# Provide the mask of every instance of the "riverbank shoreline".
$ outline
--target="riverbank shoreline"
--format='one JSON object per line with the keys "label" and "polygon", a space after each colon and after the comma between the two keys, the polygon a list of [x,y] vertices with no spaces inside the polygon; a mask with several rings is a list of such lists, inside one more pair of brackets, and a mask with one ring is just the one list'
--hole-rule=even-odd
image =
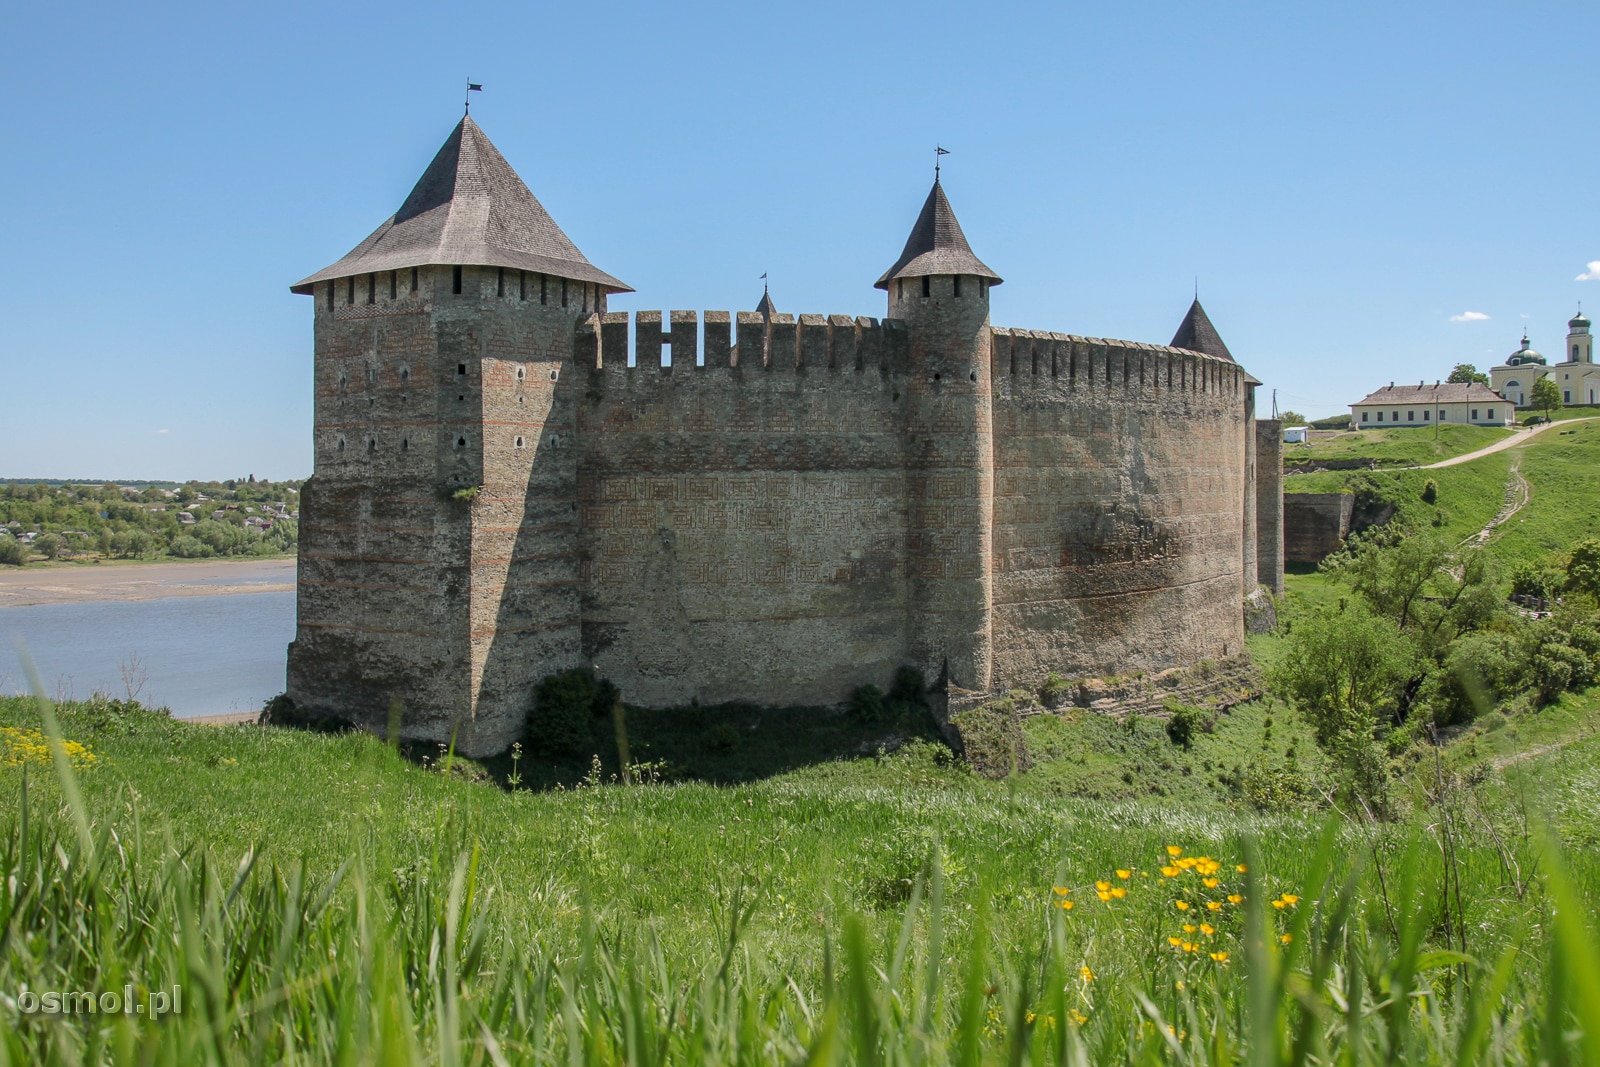
{"label": "riverbank shoreline", "polygon": [[275,592],[292,592],[295,588],[296,560],[292,558],[252,559],[60,566],[0,570],[0,608],[66,603],[152,600],[172,597],[234,595]]}

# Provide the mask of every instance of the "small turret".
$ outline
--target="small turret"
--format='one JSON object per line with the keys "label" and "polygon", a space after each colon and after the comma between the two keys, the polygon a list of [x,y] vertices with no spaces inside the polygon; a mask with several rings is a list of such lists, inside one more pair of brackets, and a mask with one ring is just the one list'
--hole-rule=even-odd
{"label": "small turret", "polygon": [[1170,346],[1234,362],[1233,357],[1196,297],[1171,342]]}

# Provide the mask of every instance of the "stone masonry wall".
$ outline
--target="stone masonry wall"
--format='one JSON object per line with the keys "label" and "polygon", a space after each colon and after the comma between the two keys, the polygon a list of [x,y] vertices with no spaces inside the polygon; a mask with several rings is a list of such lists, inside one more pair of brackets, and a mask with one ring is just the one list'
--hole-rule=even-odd
{"label": "stone masonry wall", "polygon": [[695,365],[693,312],[672,312],[672,366],[661,365],[660,314],[639,313],[635,367],[626,366],[626,316],[612,315],[588,324],[579,337],[578,487],[584,654],[633,701],[649,704],[742,700],[789,705],[839,702],[860,683],[885,684],[906,653],[904,470],[900,445],[905,418],[904,331],[870,319],[775,316],[769,329],[759,316],[740,313],[735,345],[727,314],[706,313],[704,366]]}
{"label": "stone masonry wall", "polygon": [[1181,350],[1034,331],[997,329],[994,334],[996,492],[994,511],[995,688],[1034,687],[1049,670],[1080,676],[1155,670],[1238,654],[1244,644],[1240,603],[1245,477],[1245,387],[1238,366]]}

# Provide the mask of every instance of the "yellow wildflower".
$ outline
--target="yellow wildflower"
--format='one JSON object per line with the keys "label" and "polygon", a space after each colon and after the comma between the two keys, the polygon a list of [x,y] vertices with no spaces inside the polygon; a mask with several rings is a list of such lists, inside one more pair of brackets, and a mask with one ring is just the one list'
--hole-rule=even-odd
{"label": "yellow wildflower", "polygon": [[1281,895],[1281,898],[1285,904],[1292,906],[1297,904],[1300,897],[1297,895],[1285,893]]}
{"label": "yellow wildflower", "polygon": [[1197,929],[1197,927],[1191,924],[1184,924],[1181,929],[1186,933],[1194,933]]}
{"label": "yellow wildflower", "polygon": [[1095,979],[1095,975],[1089,966],[1085,965],[1080,968],[1080,977],[1083,981],[1088,982]]}
{"label": "yellow wildflower", "polygon": [[1119,886],[1110,890],[1110,895],[1115,898],[1120,899],[1125,898],[1127,894],[1127,889]]}
{"label": "yellow wildflower", "polygon": [[1181,873],[1181,869],[1175,866],[1169,866],[1161,867],[1161,872],[1164,877],[1175,877]]}
{"label": "yellow wildflower", "polygon": [[1247,872],[1247,866],[1242,863],[1237,864],[1235,868],[1237,872],[1242,874]]}
{"label": "yellow wildflower", "polygon": [[1186,911],[1190,909],[1190,905],[1187,901],[1179,900],[1175,902],[1175,906],[1182,911]]}
{"label": "yellow wildflower", "polygon": [[1098,891],[1106,891],[1110,889],[1110,883],[1107,881],[1096,881],[1095,886]]}
{"label": "yellow wildflower", "polygon": [[1053,887],[1053,892],[1058,895],[1063,896],[1070,894],[1070,888],[1059,886]]}
{"label": "yellow wildflower", "polygon": [[1208,910],[1213,912],[1220,911],[1222,906],[1219,902],[1212,901],[1208,901],[1206,905]]}
{"label": "yellow wildflower", "polygon": [[1214,877],[1205,877],[1203,880],[1203,885],[1208,888],[1216,888],[1219,884],[1219,880]]}
{"label": "yellow wildflower", "polygon": [[1169,856],[1174,857],[1181,855],[1182,851],[1181,847],[1173,845],[1166,846],[1166,850]]}
{"label": "yellow wildflower", "polygon": [[1069,899],[1057,901],[1056,906],[1063,910],[1071,910],[1074,906],[1074,902]]}
{"label": "yellow wildflower", "polygon": [[1125,869],[1119,869],[1115,872],[1118,879],[1126,880],[1131,877],[1131,870]]}
{"label": "yellow wildflower", "polygon": [[1210,957],[1213,961],[1220,962],[1226,962],[1229,955],[1226,951],[1210,952]]}
{"label": "yellow wildflower", "polygon": [[1175,947],[1181,946],[1182,942],[1182,938],[1177,936],[1169,936],[1168,938],[1169,944]]}
{"label": "yellow wildflower", "polygon": [[1097,891],[1097,895],[1102,902],[1108,902],[1111,898],[1111,893],[1108,891]]}
{"label": "yellow wildflower", "polygon": [[1292,935],[1287,933],[1281,935],[1279,939],[1282,944],[1289,944],[1292,940]]}
{"label": "yellow wildflower", "polygon": [[1182,947],[1183,951],[1191,953],[1196,952],[1199,947],[1197,944],[1191,942],[1185,941]]}
{"label": "yellow wildflower", "polygon": [[1226,899],[1228,903],[1236,905],[1242,903],[1242,895],[1236,893],[1234,894],[1229,894]]}
{"label": "yellow wildflower", "polygon": [[1206,936],[1212,936],[1215,932],[1215,928],[1207,923],[1201,923],[1199,929]]}

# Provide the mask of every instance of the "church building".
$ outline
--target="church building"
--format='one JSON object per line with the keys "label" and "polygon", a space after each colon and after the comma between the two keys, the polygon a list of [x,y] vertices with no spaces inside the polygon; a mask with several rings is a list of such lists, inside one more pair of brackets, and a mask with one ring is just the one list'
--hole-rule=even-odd
{"label": "church building", "polygon": [[1491,387],[1518,407],[1532,406],[1532,386],[1539,378],[1549,376],[1561,389],[1563,405],[1600,405],[1600,369],[1593,361],[1591,322],[1581,311],[1568,322],[1569,329],[1562,361],[1552,365],[1547,363],[1546,357],[1531,348],[1526,332],[1519,348],[1501,365],[1490,368]]}

